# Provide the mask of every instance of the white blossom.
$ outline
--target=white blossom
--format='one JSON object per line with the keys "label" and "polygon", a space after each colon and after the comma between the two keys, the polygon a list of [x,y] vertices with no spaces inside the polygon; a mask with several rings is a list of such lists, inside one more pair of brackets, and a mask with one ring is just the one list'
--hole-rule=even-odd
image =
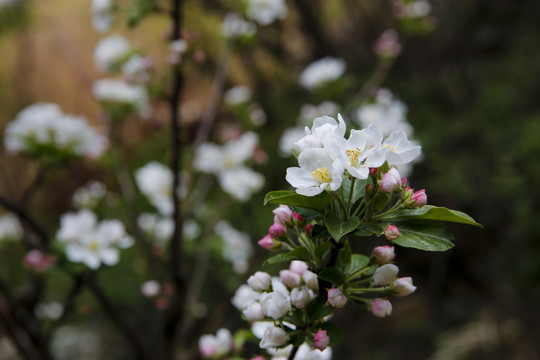
{"label": "white blossom", "polygon": [[231,301],[232,303],[238,310],[243,311],[248,303],[251,301],[258,301],[262,294],[253,290],[250,286],[246,284],[242,284],[236,291],[234,296]]}
{"label": "white blossom", "polygon": [[223,171],[219,176],[219,182],[222,189],[236,200],[244,202],[248,200],[252,194],[260,190],[264,184],[264,176],[246,167],[243,166],[228,170]]}
{"label": "white blossom", "polygon": [[271,327],[267,327],[263,335],[263,337],[259,345],[259,347],[263,349],[280,347],[286,343],[288,339],[286,332],[282,328],[273,326]]}
{"label": "white blossom", "polygon": [[199,349],[203,357],[210,358],[215,358],[220,357],[228,353],[232,349],[233,341],[232,335],[228,329],[222,328],[217,331],[215,336],[210,334],[201,336],[199,340]]}
{"label": "white blossom", "polygon": [[141,191],[149,200],[151,204],[155,206],[162,215],[168,215],[172,214],[173,210],[172,194],[173,188],[173,175],[170,169],[164,165],[154,161],[152,161],[136,171],[135,176],[136,182],[138,187]]}
{"label": "white blossom", "polygon": [[40,319],[46,319],[56,320],[60,318],[64,312],[64,308],[62,304],[54,301],[46,303],[44,302],[39,302],[35,307],[34,312],[36,316]]}
{"label": "white blossom", "polygon": [[173,220],[169,217],[165,217],[154,214],[146,213],[139,214],[138,221],[137,221],[140,228],[144,230],[147,233],[152,236],[152,238],[158,242],[163,243],[170,239],[172,237],[174,229],[174,224]]}
{"label": "white blossom", "polygon": [[120,34],[113,34],[102,39],[97,45],[94,51],[94,60],[97,68],[105,73],[113,70],[114,66],[119,65],[120,60],[124,60],[131,51],[131,46],[128,40]]}
{"label": "white blossom", "polygon": [[246,234],[235,229],[228,223],[224,221],[219,221],[215,227],[215,231],[223,240],[222,257],[233,264],[238,273],[244,273],[247,269],[247,261],[251,256],[253,251],[251,241],[249,235]]}
{"label": "white blossom", "polygon": [[247,17],[255,21],[261,25],[268,25],[276,20],[280,19],[284,19],[288,13],[288,9],[285,0],[248,0],[247,7]]}
{"label": "white blossom", "polygon": [[306,104],[302,105],[299,116],[298,123],[302,125],[309,125],[312,123],[313,119],[324,116],[331,116],[333,117],[337,115],[339,110],[339,105],[333,102],[329,101],[324,101],[318,105]]}
{"label": "white blossom", "polygon": [[227,104],[232,106],[247,102],[251,99],[252,94],[250,88],[243,85],[239,85],[234,87],[227,90],[224,95],[224,102]]}
{"label": "white blossom", "polygon": [[253,23],[240,18],[238,14],[234,13],[227,13],[223,20],[221,27],[221,31],[224,37],[231,38],[243,36],[251,36],[255,34],[256,30],[256,25]]}
{"label": "white blossom", "polygon": [[294,128],[289,128],[284,131],[281,137],[279,144],[280,156],[287,157],[292,155],[291,151],[292,151],[294,144],[302,139],[305,135],[305,131],[303,127],[292,127]]}
{"label": "white blossom", "polygon": [[281,318],[287,314],[288,312],[292,310],[290,297],[278,291],[274,291],[269,293],[263,293],[259,301],[261,305],[263,311],[265,315],[270,317],[276,320]]}
{"label": "white blossom", "polygon": [[407,136],[404,131],[396,131],[391,134],[388,138],[383,141],[382,147],[387,150],[386,155],[386,159],[390,165],[394,165],[405,164],[409,163],[416,159],[421,153],[421,147],[412,142],[407,139]]}
{"label": "white blossom", "polygon": [[107,192],[107,190],[104,184],[100,182],[96,181],[90,181],[85,185],[76,190],[72,198],[72,202],[75,207],[80,208],[91,208],[96,206],[100,199],[104,197]]}
{"label": "white blossom", "polygon": [[5,213],[7,214],[0,215],[0,240],[11,239],[19,239],[22,235],[23,230],[19,221],[16,216],[10,213]]}
{"label": "white blossom", "polygon": [[92,24],[95,30],[102,33],[107,32],[111,28],[113,20],[112,11],[113,5],[114,5],[112,0],[92,0],[91,11],[92,9]]}
{"label": "white blossom", "polygon": [[151,108],[148,95],[146,88],[140,85],[136,85],[128,84],[125,80],[109,78],[97,80],[93,85],[92,92],[95,97],[98,101],[122,104],[132,105],[142,117],[149,117],[151,113]]}
{"label": "white blossom", "polygon": [[339,78],[344,74],[346,66],[344,60],[338,58],[328,57],[323,58],[313,62],[306,67],[301,74],[299,80],[300,85],[309,90],[314,90],[331,81],[333,81]]}

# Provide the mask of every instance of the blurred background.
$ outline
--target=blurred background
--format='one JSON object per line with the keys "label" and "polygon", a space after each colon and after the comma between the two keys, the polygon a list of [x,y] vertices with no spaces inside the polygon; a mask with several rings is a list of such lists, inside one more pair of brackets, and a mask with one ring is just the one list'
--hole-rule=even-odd
{"label": "blurred background", "polygon": [[[432,1],[430,15],[422,23],[396,20],[391,2],[376,0],[290,0],[288,17],[257,30],[257,39],[230,56],[224,89],[246,84],[267,118],[263,125],[246,122],[240,113],[222,103],[218,110],[215,129],[248,129],[257,132],[267,159],[256,166],[266,179],[265,187],[247,202],[222,209],[221,196],[211,195],[208,203],[224,212],[233,226],[250,234],[254,243],[265,235],[272,218],[271,207],[261,206],[266,191],[288,188],[284,178],[286,168],[295,162],[279,153],[279,143],[284,130],[296,125],[302,104],[331,100],[339,105],[344,116],[351,120],[358,105],[350,101],[359,93],[382,60],[373,52],[373,44],[388,27],[399,30],[402,49],[380,83],[407,106],[407,119],[423,149],[423,158],[408,178],[415,188],[426,189],[429,203],[466,212],[483,225],[483,229],[452,224],[457,246],[445,253],[427,253],[401,247],[396,250],[401,273],[411,275],[419,289],[410,297],[395,300],[393,316],[382,320],[351,304],[334,318],[345,332],[345,342],[334,350],[334,359],[540,359],[540,226],[540,107],[536,99],[540,93],[540,2],[529,0],[504,0]],[[38,101],[58,103],[66,113],[85,115],[99,129],[102,119],[99,103],[92,97],[91,84],[101,76],[93,61],[93,51],[100,38],[91,25],[90,1],[57,0],[0,2],[0,131],[25,107]],[[218,32],[225,13],[242,8],[236,0],[185,1],[184,30],[191,49],[182,64],[185,80],[181,109],[183,140],[191,141],[210,96],[215,69],[223,55],[225,45]],[[120,341],[87,293],[77,298],[77,312],[66,330],[63,358],[126,358],[126,350],[117,347]],[[53,232],[58,229],[60,215],[69,210],[72,192],[91,177],[106,182],[114,191],[116,184],[105,163],[80,162],[50,174],[32,203],[32,212]],[[247,326],[230,302],[236,287],[258,268],[268,253],[258,247],[250,261],[250,273],[225,280],[210,274],[201,291],[201,310],[190,340],[196,345],[196,334],[213,333],[220,327],[235,329]],[[130,119],[123,132],[130,167],[137,168],[154,158],[166,162],[167,108],[155,101],[153,115],[147,119]],[[145,325],[145,307],[152,306],[135,291],[146,275],[134,251],[124,254],[118,267],[102,269],[104,283],[120,306],[137,313],[136,324]],[[127,27],[124,19],[116,21],[114,29],[155,59],[157,70],[166,68],[167,36],[171,25],[165,16],[151,15],[143,18],[135,29]],[[339,82],[317,93],[307,91],[298,84],[299,73],[311,62],[327,55],[345,60],[347,72]],[[0,152],[0,158],[13,189],[2,183],[1,193],[19,197],[37,171],[31,162]],[[16,257],[22,257],[23,249],[11,244],[0,244],[0,273],[15,288],[24,291],[25,273]],[[68,291],[68,280],[59,275],[46,292],[51,300]],[[85,335],[87,350],[68,337],[78,330]],[[10,359],[6,337],[0,339],[0,358]],[[353,249],[369,251],[376,242],[353,245]],[[224,271],[222,265],[210,263],[207,274]]]}

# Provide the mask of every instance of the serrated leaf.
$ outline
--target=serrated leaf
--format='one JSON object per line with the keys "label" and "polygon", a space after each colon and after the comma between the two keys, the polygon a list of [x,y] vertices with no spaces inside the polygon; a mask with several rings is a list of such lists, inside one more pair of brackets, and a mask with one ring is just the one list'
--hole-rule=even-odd
{"label": "serrated leaf", "polygon": [[337,287],[338,286],[342,285],[345,281],[345,276],[342,271],[334,267],[330,267],[322,270],[318,275],[318,277],[322,279],[330,282]]}
{"label": "serrated leaf", "polygon": [[373,236],[371,235],[380,236],[384,231],[385,227],[383,224],[364,221],[361,221],[355,233],[353,234],[360,236]]}
{"label": "serrated leaf", "polygon": [[401,235],[392,242],[404,247],[414,248],[427,251],[446,251],[454,246],[453,242],[454,238],[452,234],[446,226],[442,222],[436,221],[419,221],[417,222],[397,223],[397,225]]}
{"label": "serrated leaf", "polygon": [[266,194],[264,201],[264,205],[270,203],[287,205],[292,206],[296,206],[304,208],[311,209],[319,211],[323,211],[330,202],[332,200],[332,196],[325,191],[318,195],[310,197],[298,194],[293,190],[281,190],[279,191],[273,191]]}
{"label": "serrated leaf", "polygon": [[369,264],[370,260],[370,258],[366,256],[359,254],[353,254],[351,257],[351,261],[349,266],[347,270],[345,271],[346,275],[349,275],[365,267]]}
{"label": "serrated leaf", "polygon": [[446,207],[439,207],[428,205],[423,206],[423,207],[415,209],[406,209],[395,212],[381,218],[381,220],[402,219],[434,220],[444,221],[467,224],[482,227],[482,225],[478,223],[470,216],[462,212],[445,208]]}
{"label": "serrated leaf", "polygon": [[334,347],[340,344],[344,340],[344,336],[340,328],[330,322],[326,322],[321,324],[321,329],[326,330],[328,336],[330,341],[329,344],[330,347]]}
{"label": "serrated leaf", "polygon": [[308,250],[304,247],[301,246],[296,248],[288,253],[279,254],[270,258],[265,261],[263,265],[279,263],[284,262],[288,262],[294,260],[302,260],[308,262],[310,258]]}
{"label": "serrated leaf", "polygon": [[329,212],[324,218],[325,224],[329,232],[334,239],[339,242],[340,239],[345,235],[354,231],[360,223],[359,217],[353,217],[347,220],[348,221],[343,221],[333,214]]}

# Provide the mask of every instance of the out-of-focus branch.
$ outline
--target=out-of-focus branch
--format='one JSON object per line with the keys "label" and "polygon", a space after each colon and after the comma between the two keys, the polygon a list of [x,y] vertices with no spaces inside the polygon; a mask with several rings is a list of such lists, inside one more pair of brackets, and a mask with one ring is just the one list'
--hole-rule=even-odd
{"label": "out-of-focus branch", "polygon": [[32,231],[36,234],[40,240],[41,244],[44,248],[47,248],[49,243],[49,238],[47,234],[43,228],[25,209],[4,197],[0,196],[0,206],[4,207],[7,210],[12,212],[25,224],[29,226]]}
{"label": "out-of-focus branch", "polygon": [[317,10],[313,1],[305,2],[305,0],[295,0],[293,1],[302,19],[302,27],[307,36],[311,37],[316,45],[316,47],[313,54],[316,59],[324,56],[333,54],[332,48],[327,41],[324,35],[324,28],[318,20],[316,16]]}
{"label": "out-of-focus branch", "polygon": [[32,198],[44,183],[48,169],[44,167],[39,166],[36,175],[33,180],[24,192],[22,198],[20,202],[20,208],[25,209],[30,202],[31,202]]}
{"label": "out-of-focus branch", "polygon": [[73,283],[72,287],[68,293],[63,303],[63,311],[61,317],[55,321],[52,327],[48,331],[46,335],[48,342],[51,337],[55,329],[57,329],[60,325],[69,315],[73,311],[75,298],[79,295],[83,287],[83,279],[81,275],[73,275],[72,277]]}
{"label": "out-of-focus branch", "polygon": [[299,346],[294,346],[289,355],[288,360],[293,360],[296,355],[297,351],[299,350]]}

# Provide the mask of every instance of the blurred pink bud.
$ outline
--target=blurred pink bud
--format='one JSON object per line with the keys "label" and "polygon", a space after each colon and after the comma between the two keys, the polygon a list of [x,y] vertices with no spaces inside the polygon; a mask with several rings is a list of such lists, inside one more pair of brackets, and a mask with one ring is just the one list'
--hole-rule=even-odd
{"label": "blurred pink bud", "polygon": [[246,304],[245,311],[244,309],[243,313],[248,320],[249,321],[259,321],[264,319],[265,317],[261,306],[259,302],[253,301],[251,301]]}
{"label": "blurred pink bud", "polygon": [[266,249],[270,249],[274,246],[274,242],[273,242],[271,237],[270,234],[267,234],[260,240],[258,242],[259,245]]}
{"label": "blurred pink bud", "polygon": [[204,51],[200,50],[196,50],[193,54],[193,58],[197,63],[201,63],[205,61],[206,59],[206,54]]}
{"label": "blurred pink bud", "polygon": [[267,273],[258,271],[254,274],[248,278],[247,282],[250,287],[255,291],[261,292],[269,289],[272,281],[271,276]]}
{"label": "blurred pink bud", "polygon": [[300,275],[296,273],[289,270],[281,270],[280,273],[280,278],[284,285],[285,284],[288,288],[293,288],[299,285],[301,280],[301,279]]}
{"label": "blurred pink bud", "polygon": [[292,217],[293,217],[295,223],[299,225],[303,224],[304,222],[304,218],[300,215],[297,213],[293,213]]}
{"label": "blurred pink bud", "polygon": [[381,318],[384,318],[390,315],[392,311],[392,304],[387,300],[379,299],[375,299],[371,301],[371,306],[370,310],[372,313],[374,315]]}
{"label": "blurred pink bud", "polygon": [[314,341],[313,344],[314,348],[318,349],[322,351],[328,347],[330,340],[328,335],[327,334],[326,330],[318,330],[314,337]]}
{"label": "blurred pink bud", "polygon": [[378,173],[378,168],[369,168],[369,175],[372,177],[376,177]]}
{"label": "blurred pink bud", "polygon": [[410,200],[409,203],[410,206],[419,208],[422,207],[427,204],[427,196],[425,192],[425,188],[416,192],[412,195]]}
{"label": "blurred pink bud", "polygon": [[258,164],[260,165],[265,164],[267,163],[269,158],[267,153],[262,149],[259,147],[258,147],[254,150],[253,157],[254,161]]}
{"label": "blurred pink bud", "polygon": [[393,167],[389,171],[384,174],[381,183],[381,190],[387,193],[391,193],[396,190],[400,188],[401,184],[401,177],[397,169]]}
{"label": "blurred pink bud", "polygon": [[389,225],[385,228],[384,233],[385,235],[388,240],[392,240],[391,241],[396,239],[400,236],[400,232],[398,228],[394,225]]}
{"label": "blurred pink bud", "polygon": [[269,227],[269,233],[272,239],[277,239],[285,235],[286,233],[286,231],[283,225],[277,222],[274,223],[274,224]]}
{"label": "blurred pink bud", "polygon": [[379,246],[374,249],[372,254],[376,259],[376,263],[380,265],[386,264],[393,260],[395,258],[394,247],[393,247],[385,245],[383,246]]}
{"label": "blurred pink bud", "polygon": [[408,179],[406,177],[402,177],[404,178],[401,178],[401,183],[402,185],[400,186],[405,187],[406,187],[408,182]]}
{"label": "blurred pink bud", "polygon": [[396,296],[403,297],[408,295],[414,292],[417,288],[417,287],[413,285],[413,282],[411,277],[405,277],[403,278],[398,278],[394,283],[391,289],[392,290],[394,291]]}
{"label": "blurred pink bud", "polygon": [[160,297],[156,299],[154,303],[156,309],[161,310],[166,310],[169,305],[169,301],[168,299],[163,297]]}
{"label": "blurred pink bud", "polygon": [[169,53],[167,57],[167,63],[171,65],[176,65],[180,64],[182,57],[179,53]]}
{"label": "blurred pink bud", "polygon": [[22,261],[23,266],[28,269],[32,270],[38,273],[42,273],[55,264],[56,260],[53,256],[45,254],[39,250],[33,249],[28,252],[25,256]]}
{"label": "blurred pink bud", "polygon": [[278,223],[282,225],[285,225],[286,223],[291,221],[291,217],[293,216],[293,212],[288,206],[284,205],[280,205],[280,206],[272,211],[274,215],[274,223]]}
{"label": "blurred pink bud", "polygon": [[289,270],[297,274],[301,275],[308,271],[309,267],[307,263],[303,261],[299,260],[293,260],[290,265]]}
{"label": "blurred pink bud", "polygon": [[347,302],[347,298],[345,296],[339,289],[335,288],[331,288],[328,292],[328,302],[334,307],[339,308],[343,308]]}
{"label": "blurred pink bud", "polygon": [[263,356],[259,355],[256,356],[250,359],[251,360],[265,360],[265,358]]}
{"label": "blurred pink bud", "polygon": [[311,235],[312,229],[313,231],[314,225],[312,224],[307,224],[304,229],[305,234],[310,235]]}
{"label": "blurred pink bud", "polygon": [[378,56],[385,57],[396,57],[401,51],[401,46],[399,42],[399,35],[396,31],[392,29],[388,29],[382,33],[376,41],[373,46],[373,50]]}
{"label": "blurred pink bud", "polygon": [[302,309],[309,303],[310,299],[310,295],[307,289],[303,287],[297,287],[293,288],[290,294],[291,299],[291,303],[298,309]]}
{"label": "blurred pink bud", "polygon": [[173,294],[174,292],[174,285],[171,283],[169,282],[167,282],[162,285],[162,289],[161,290],[163,294],[168,296]]}
{"label": "blurred pink bud", "polygon": [[373,280],[376,285],[388,285],[392,283],[396,278],[399,272],[399,268],[395,265],[391,264],[385,264],[376,270],[373,275]]}

